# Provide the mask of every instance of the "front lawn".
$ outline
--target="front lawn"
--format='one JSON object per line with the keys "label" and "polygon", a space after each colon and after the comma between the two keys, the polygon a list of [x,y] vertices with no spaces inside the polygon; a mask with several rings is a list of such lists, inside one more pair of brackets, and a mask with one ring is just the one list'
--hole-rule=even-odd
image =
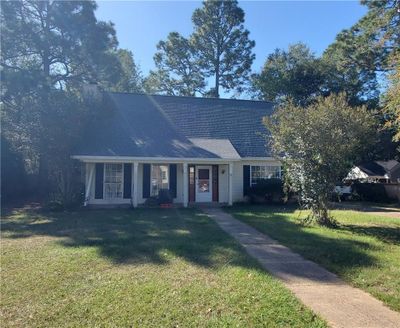
{"label": "front lawn", "polygon": [[194,210],[158,209],[86,211],[72,213],[47,213],[28,210],[16,211],[2,219],[1,260],[1,327],[98,327],[102,326],[125,327],[203,327],[207,326],[244,327],[266,326],[271,327],[326,327],[325,323],[304,306],[276,280],[260,269],[259,265],[245,254],[243,250],[208,217]]}
{"label": "front lawn", "polygon": [[305,227],[299,224],[299,218],[306,215],[305,211],[299,211],[294,208],[259,206],[238,206],[227,210],[237,218],[263,232],[311,260],[315,261],[331,271],[336,273],[345,280],[355,286],[365,290],[381,300],[394,310],[400,311],[400,218],[394,218],[346,210],[336,210],[331,212],[340,224],[339,229],[332,229],[314,226]]}

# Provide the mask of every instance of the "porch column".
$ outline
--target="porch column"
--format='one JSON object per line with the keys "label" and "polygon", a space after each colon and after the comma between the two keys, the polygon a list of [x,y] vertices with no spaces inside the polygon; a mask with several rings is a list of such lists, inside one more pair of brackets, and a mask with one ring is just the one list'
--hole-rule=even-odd
{"label": "porch column", "polygon": [[233,163],[229,163],[229,184],[228,205],[231,206],[232,206],[233,202]]}
{"label": "porch column", "polygon": [[93,179],[94,171],[94,165],[92,164],[86,163],[86,177],[89,171],[88,179],[87,177],[86,182],[86,186],[85,195],[84,206],[87,206],[89,199],[90,195],[90,191]]}
{"label": "porch column", "polygon": [[188,165],[187,163],[183,163],[183,206],[186,207],[188,206]]}
{"label": "porch column", "polygon": [[135,209],[138,205],[138,162],[134,162],[133,165],[133,196],[133,206]]}

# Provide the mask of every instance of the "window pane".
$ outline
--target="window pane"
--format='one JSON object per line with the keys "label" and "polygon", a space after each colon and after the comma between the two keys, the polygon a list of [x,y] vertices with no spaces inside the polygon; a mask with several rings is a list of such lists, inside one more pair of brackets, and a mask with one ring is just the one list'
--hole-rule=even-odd
{"label": "window pane", "polygon": [[123,168],[122,164],[105,164],[104,191],[105,189],[105,199],[111,199],[122,198],[123,194]]}
{"label": "window pane", "polygon": [[265,165],[263,166],[251,166],[251,176],[250,181],[251,185],[255,184],[259,181],[263,179],[277,178],[281,178],[280,171],[280,166],[269,166]]}
{"label": "window pane", "polygon": [[199,169],[198,171],[199,179],[209,179],[209,169]]}

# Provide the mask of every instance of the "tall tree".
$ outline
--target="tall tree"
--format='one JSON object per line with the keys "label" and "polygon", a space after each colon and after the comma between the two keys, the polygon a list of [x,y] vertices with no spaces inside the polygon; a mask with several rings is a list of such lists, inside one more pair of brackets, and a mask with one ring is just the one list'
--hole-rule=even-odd
{"label": "tall tree", "polygon": [[[50,148],[57,147],[56,142],[52,137],[52,130],[57,129],[60,123],[51,119],[58,105],[55,99],[59,99],[64,109],[73,108],[74,104],[67,106],[65,99],[61,100],[58,91],[73,89],[80,83],[97,82],[101,85],[120,77],[119,63],[115,54],[117,42],[112,24],[97,21],[94,12],[97,5],[92,1],[43,1],[23,0],[21,1],[1,1],[2,50],[0,59],[2,90],[1,99],[3,104],[2,109],[3,133],[16,148],[23,151],[25,162],[30,163],[34,171],[38,170],[42,181],[46,181],[49,176],[49,167],[52,161]],[[68,143],[65,139],[58,142]]]}
{"label": "tall tree", "polygon": [[142,73],[139,66],[135,63],[133,55],[131,51],[124,49],[117,49],[116,55],[118,59],[121,66],[121,74],[119,78],[116,83],[110,83],[110,85],[107,89],[111,91],[120,92],[143,92],[143,78]]}
{"label": "tall tree", "polygon": [[151,71],[146,80],[146,88],[148,92],[163,93],[171,95],[193,96],[197,93],[203,93],[205,85],[204,76],[199,66],[198,60],[195,49],[190,41],[176,32],[171,32],[168,36],[166,41],[160,41],[157,45],[157,52],[154,57],[156,67],[156,71]]}
{"label": "tall tree", "polygon": [[253,88],[259,98],[280,104],[290,99],[295,103],[299,105],[305,105],[318,96],[323,95],[323,85],[326,79],[325,69],[320,59],[318,59],[304,43],[298,43],[290,46],[287,51],[278,49],[268,56],[260,74],[253,74],[252,80],[253,84]]}
{"label": "tall tree", "polygon": [[392,69],[388,60],[389,56],[395,51],[400,48],[400,15],[399,4],[398,0],[377,1],[363,0],[360,2],[368,7],[368,12],[352,27],[339,33],[334,43],[328,47],[323,56],[328,61],[334,63],[335,69],[331,71],[333,76],[337,79],[333,81],[336,86],[345,85],[348,93],[352,93],[362,101],[369,101],[371,106],[377,106],[379,95],[378,86],[383,74],[385,74]]}
{"label": "tall tree", "polygon": [[[237,93],[243,92],[250,75],[251,65],[255,57],[252,51],[255,43],[249,39],[249,32],[244,27],[244,12],[238,5],[237,1],[222,1],[208,0],[203,2],[203,6],[195,10],[192,16],[194,31],[187,39],[176,32],[170,33],[166,41],[161,41],[157,46],[158,50],[154,58],[157,69],[151,72],[146,81],[146,89],[150,91],[175,95],[192,95],[201,94],[205,96],[219,97],[221,87],[228,92],[233,91]],[[207,81],[214,80],[212,87],[206,89]]]}
{"label": "tall tree", "polygon": [[239,92],[243,91],[243,85],[248,79],[255,56],[252,51],[256,43],[249,39],[249,31],[244,28],[244,12],[238,5],[237,0],[225,1],[208,0],[203,2],[203,6],[195,10],[193,14],[192,19],[194,26],[194,32],[192,36],[193,42],[200,59],[201,68],[206,76],[214,78],[214,85],[211,91],[212,96],[219,97],[220,87],[228,91],[235,90]]}
{"label": "tall tree", "polygon": [[395,54],[392,59],[394,63],[395,67],[393,72],[390,77],[391,83],[384,99],[384,112],[386,116],[386,126],[393,131],[393,140],[396,142],[400,142],[400,50],[399,53]]}
{"label": "tall tree", "polygon": [[[100,82],[114,78],[115,81],[119,76],[119,66],[114,55],[109,51],[117,48],[117,42],[112,24],[97,21],[94,12],[97,6],[94,1],[45,1],[23,0],[21,1],[1,1],[2,48],[1,63],[3,78],[7,90],[19,87],[20,83],[9,83],[19,76],[24,77],[24,81],[34,82],[32,86],[62,87],[68,82]],[[26,75],[30,75],[32,79],[26,79]],[[27,86],[26,82],[20,85]]]}
{"label": "tall tree", "polygon": [[376,131],[376,122],[374,116],[364,107],[350,107],[344,94],[321,98],[305,108],[290,102],[280,106],[272,116],[265,119],[265,123],[271,133],[270,140],[275,155],[280,158],[285,168],[285,175],[286,183],[295,191],[299,193],[301,204],[306,208],[312,210],[309,218],[323,225],[332,225],[333,222],[328,212],[328,201],[336,183],[345,177],[352,165],[364,155],[375,139]]}

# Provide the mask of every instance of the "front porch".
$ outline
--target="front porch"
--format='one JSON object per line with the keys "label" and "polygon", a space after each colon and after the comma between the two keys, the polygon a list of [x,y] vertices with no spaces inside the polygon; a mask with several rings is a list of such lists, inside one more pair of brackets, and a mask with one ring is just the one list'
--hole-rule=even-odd
{"label": "front porch", "polygon": [[174,205],[186,207],[196,204],[222,204],[233,205],[233,162],[212,160],[196,161],[169,161],[152,159],[147,161],[109,161],[105,160],[99,161],[93,160],[85,161],[85,205],[103,206],[122,205],[129,205],[135,207],[145,204],[147,199],[157,197],[160,190],[168,189]]}

